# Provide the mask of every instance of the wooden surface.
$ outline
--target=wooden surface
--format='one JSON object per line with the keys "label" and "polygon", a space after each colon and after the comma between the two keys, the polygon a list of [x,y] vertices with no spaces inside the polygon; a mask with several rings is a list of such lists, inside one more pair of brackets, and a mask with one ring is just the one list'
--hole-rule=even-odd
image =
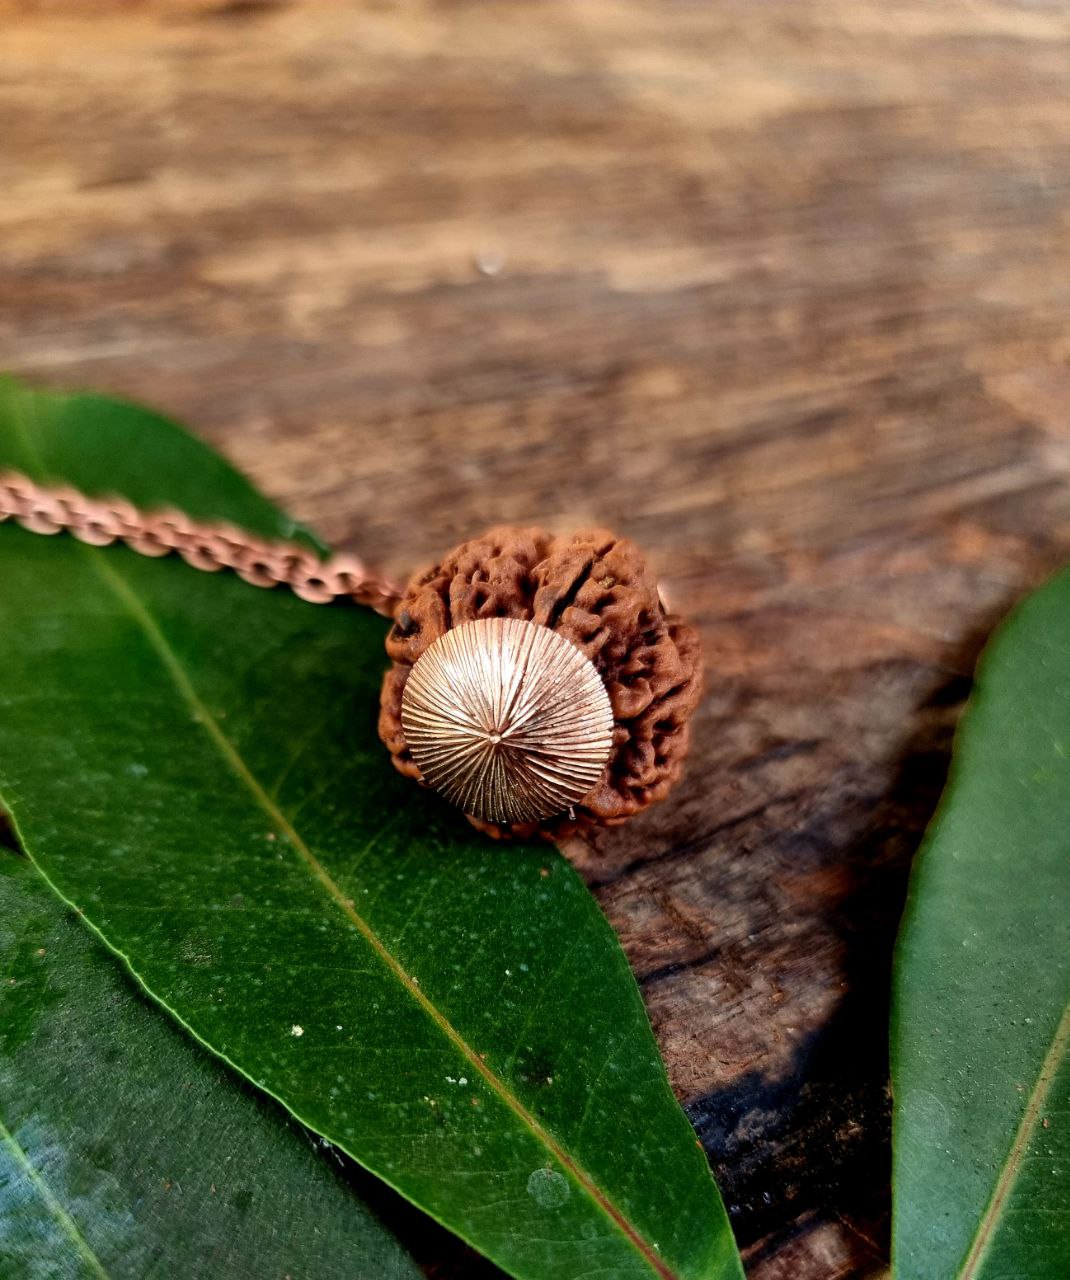
{"label": "wooden surface", "polygon": [[[829,1280],[878,1272],[886,1262],[889,1150],[885,1028],[890,950],[911,856],[941,788],[951,733],[982,638],[1007,608],[1070,552],[1070,15],[1060,3],[821,0],[320,6],[237,0],[217,7],[0,3],[0,361],[37,381],[124,391],[193,423],[303,519],[397,575],[496,520],[610,524],[640,540],[704,632],[712,675],[689,774],[674,799],[630,827],[571,848],[629,950],[676,1087],[715,1166],[754,1280]],[[484,1272],[441,1240],[421,1247],[440,1275]]]}

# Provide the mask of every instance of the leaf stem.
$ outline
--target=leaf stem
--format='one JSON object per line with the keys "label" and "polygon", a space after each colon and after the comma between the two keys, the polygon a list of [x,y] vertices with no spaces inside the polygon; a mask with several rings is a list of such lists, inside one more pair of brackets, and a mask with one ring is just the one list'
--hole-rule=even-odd
{"label": "leaf stem", "polygon": [[1010,1194],[1025,1151],[1032,1138],[1044,1104],[1062,1059],[1070,1043],[1070,1003],[1065,1009],[1026,1105],[1022,1118],[991,1198],[956,1280],[975,1280],[988,1245]]}

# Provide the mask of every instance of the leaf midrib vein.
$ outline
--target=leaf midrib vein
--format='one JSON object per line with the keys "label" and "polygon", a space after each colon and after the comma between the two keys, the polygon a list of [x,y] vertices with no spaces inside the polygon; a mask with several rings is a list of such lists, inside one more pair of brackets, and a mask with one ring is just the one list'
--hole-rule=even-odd
{"label": "leaf midrib vein", "polygon": [[972,1241],[956,1280],[976,1280],[989,1244],[1005,1208],[1028,1145],[1032,1138],[1044,1104],[1064,1055],[1070,1043],[1070,1003],[1064,1010],[1027,1102],[1013,1142],[1002,1167],[994,1191]]}
{"label": "leaf midrib vein", "polygon": [[0,1118],[0,1141],[9,1151],[53,1216],[71,1240],[87,1265],[100,1280],[109,1280],[107,1271],[71,1217],[33,1164],[25,1150]]}
{"label": "leaf midrib vein", "polygon": [[661,1280],[678,1280],[586,1170],[551,1136],[405,971],[384,942],[350,902],[286,816],[263,787],[201,699],[157,620],[127,581],[99,552],[86,546],[85,552],[139,625],[182,696],[196,715],[196,720],[263,811],[287,839],[309,871],[410,996],[528,1130],[569,1173]]}

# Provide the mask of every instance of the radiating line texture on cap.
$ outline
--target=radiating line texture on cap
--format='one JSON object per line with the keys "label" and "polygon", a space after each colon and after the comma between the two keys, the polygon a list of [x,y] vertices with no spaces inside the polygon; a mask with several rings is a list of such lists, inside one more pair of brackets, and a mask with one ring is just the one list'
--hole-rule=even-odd
{"label": "radiating line texture on cap", "polygon": [[595,667],[570,641],[548,628],[524,619],[494,617],[470,622],[446,632],[418,659],[405,684],[400,717],[406,741],[425,781],[462,810],[480,819],[502,823],[535,821],[561,813],[580,800],[599,781],[612,747],[613,714],[606,689]]}

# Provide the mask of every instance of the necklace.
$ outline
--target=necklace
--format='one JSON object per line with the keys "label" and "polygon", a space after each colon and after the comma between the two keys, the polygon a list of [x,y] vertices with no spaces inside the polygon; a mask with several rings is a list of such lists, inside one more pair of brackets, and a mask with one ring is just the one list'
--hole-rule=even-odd
{"label": "necklace", "polygon": [[97,548],[119,543],[144,556],[179,555],[190,567],[207,572],[230,571],[257,588],[285,587],[309,604],[357,603],[393,620],[385,645],[392,664],[383,681],[379,734],[399,771],[438,791],[490,836],[565,836],[584,826],[617,824],[665,796],[678,779],[689,743],[690,719],[701,690],[701,664],[697,633],[666,608],[637,546],[602,529],[560,538],[537,528],[502,526],[462,545],[401,588],[348,555],[320,559],[299,543],[262,541],[231,525],[195,521],[177,510],[143,511],[120,499],[92,497],[69,488],[44,486],[19,473],[0,473],[0,522],[10,519],[36,535],[67,534]]}

